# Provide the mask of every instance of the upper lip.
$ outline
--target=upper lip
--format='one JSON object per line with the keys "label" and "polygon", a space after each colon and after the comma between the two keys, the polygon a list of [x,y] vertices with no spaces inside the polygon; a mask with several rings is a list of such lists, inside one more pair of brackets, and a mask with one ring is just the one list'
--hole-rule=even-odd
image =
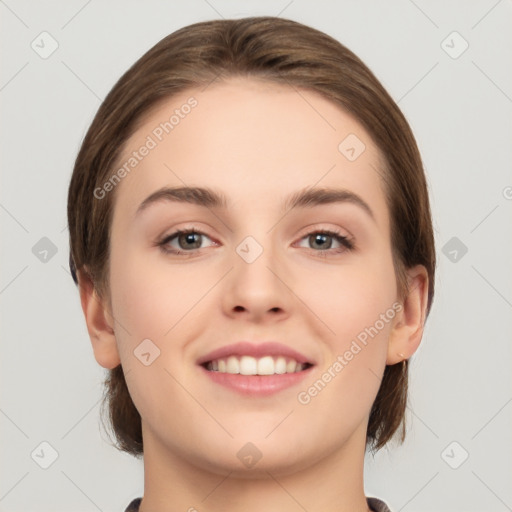
{"label": "upper lip", "polygon": [[198,359],[197,364],[201,365],[214,360],[226,358],[230,356],[251,356],[255,358],[260,358],[266,356],[283,356],[293,359],[302,364],[308,363],[313,365],[315,362],[308,358],[298,351],[278,342],[272,341],[257,343],[253,343],[246,341],[242,341],[236,343],[224,346],[214,350],[203,356]]}

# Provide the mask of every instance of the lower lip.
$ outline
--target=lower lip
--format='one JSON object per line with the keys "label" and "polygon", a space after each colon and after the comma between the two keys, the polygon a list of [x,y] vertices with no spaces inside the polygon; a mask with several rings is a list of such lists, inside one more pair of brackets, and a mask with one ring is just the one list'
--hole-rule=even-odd
{"label": "lower lip", "polygon": [[216,371],[209,371],[201,366],[201,370],[214,382],[230,389],[244,395],[257,396],[269,396],[300,383],[305,377],[309,375],[313,367],[309,367],[308,369],[294,373],[277,374],[265,376],[257,375],[247,375],[223,373]]}

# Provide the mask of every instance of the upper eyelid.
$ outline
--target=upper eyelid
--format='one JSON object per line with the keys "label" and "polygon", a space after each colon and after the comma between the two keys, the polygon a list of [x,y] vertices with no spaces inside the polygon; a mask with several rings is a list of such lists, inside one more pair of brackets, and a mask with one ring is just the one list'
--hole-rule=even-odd
{"label": "upper eyelid", "polygon": [[348,239],[354,239],[353,235],[345,228],[337,227],[327,227],[320,225],[316,224],[314,225],[304,229],[306,230],[299,236],[302,238],[312,233],[323,232],[330,232],[339,236],[342,236]]}
{"label": "upper eyelid", "polygon": [[[172,230],[167,234],[160,237],[163,239],[168,239],[183,233],[191,233],[191,232],[200,234],[212,239],[213,237],[203,230],[199,228],[191,227],[185,227]],[[319,232],[332,232],[336,233],[342,231],[346,231],[347,233],[346,238],[351,238],[352,236],[346,229],[342,228],[322,227],[313,226],[308,228],[302,233],[301,237],[307,236],[309,234]]]}

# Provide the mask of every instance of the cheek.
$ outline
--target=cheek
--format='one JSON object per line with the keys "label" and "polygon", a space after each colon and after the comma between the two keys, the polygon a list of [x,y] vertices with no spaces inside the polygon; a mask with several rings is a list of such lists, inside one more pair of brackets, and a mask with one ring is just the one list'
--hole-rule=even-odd
{"label": "cheek", "polygon": [[340,414],[337,420],[342,423],[348,420],[342,411],[352,411],[355,417],[363,417],[377,393],[387,354],[389,335],[397,312],[395,275],[390,254],[381,251],[380,257],[359,258],[354,264],[341,267],[336,270],[315,273],[315,279],[303,284],[303,289],[297,294],[308,299],[304,301],[322,322],[317,321],[319,338],[324,340],[324,356],[320,364],[321,378],[306,384],[313,386],[310,393],[304,388],[303,402],[313,399],[318,410],[332,407],[336,403],[342,408],[333,410],[333,414]]}
{"label": "cheek", "polygon": [[[119,348],[123,364],[133,355],[133,350],[145,339],[150,339],[157,345],[163,356],[168,355],[174,360],[188,340],[193,339],[204,323],[205,307],[214,308],[210,301],[215,294],[214,289],[226,271],[225,266],[211,266],[200,268],[195,265],[178,265],[166,264],[164,257],[125,252],[125,258],[116,258],[116,254],[113,250],[111,275],[113,307],[116,319],[125,329],[119,328]],[[213,291],[210,298],[209,290]]]}
{"label": "cheek", "polygon": [[[382,338],[386,338],[389,333],[390,325],[389,321],[381,322],[381,315],[386,313],[392,307],[396,300],[396,283],[391,258],[375,258],[373,263],[370,258],[358,261],[354,264],[322,270],[314,273],[315,277],[302,283],[303,289],[298,291],[298,296],[307,297],[304,301],[328,329],[336,349],[343,350],[347,343],[378,322],[377,326]],[[393,314],[393,309],[388,316]]]}
{"label": "cheek", "polygon": [[168,411],[162,404],[167,403],[172,410],[187,410],[190,406],[190,397],[184,392],[179,383],[184,379],[181,365],[174,363],[183,359],[183,351],[188,339],[196,337],[196,331],[201,324],[199,316],[201,299],[216,280],[210,271],[207,283],[192,270],[192,265],[187,269],[163,265],[156,265],[153,259],[143,255],[124,253],[127,257],[119,258],[122,251],[112,252],[112,266],[111,277],[114,314],[120,326],[116,331],[117,343],[129,393],[139,413],[152,425],[169,424]]}

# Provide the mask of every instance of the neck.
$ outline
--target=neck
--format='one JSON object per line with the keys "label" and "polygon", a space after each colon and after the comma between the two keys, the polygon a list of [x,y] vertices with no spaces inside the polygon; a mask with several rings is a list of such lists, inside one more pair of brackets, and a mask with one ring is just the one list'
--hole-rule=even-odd
{"label": "neck", "polygon": [[140,512],[167,512],[171,511],[204,512],[223,512],[227,510],[242,510],[246,512],[284,512],[302,510],[310,512],[365,512],[369,510],[364,493],[363,478],[363,467],[365,444],[365,430],[358,432],[337,451],[294,473],[289,467],[287,472],[275,467],[256,467],[241,474],[238,469],[227,468],[216,471],[201,468],[167,450],[147,431],[144,437],[144,496],[140,506]]}

